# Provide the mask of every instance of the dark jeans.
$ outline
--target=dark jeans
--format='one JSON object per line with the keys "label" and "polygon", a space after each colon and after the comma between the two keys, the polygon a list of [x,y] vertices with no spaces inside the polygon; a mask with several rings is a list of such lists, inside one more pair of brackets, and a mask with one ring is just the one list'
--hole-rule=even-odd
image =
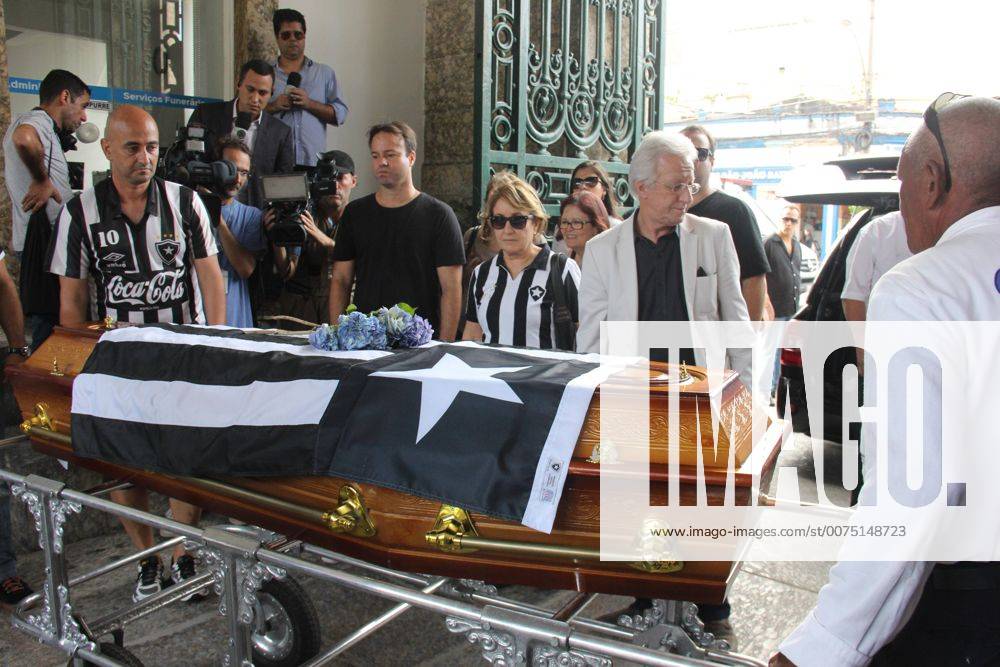
{"label": "dark jeans", "polygon": [[50,336],[57,322],[57,316],[49,315],[28,315],[25,320],[25,326],[29,333],[30,337],[30,346],[32,353]]}

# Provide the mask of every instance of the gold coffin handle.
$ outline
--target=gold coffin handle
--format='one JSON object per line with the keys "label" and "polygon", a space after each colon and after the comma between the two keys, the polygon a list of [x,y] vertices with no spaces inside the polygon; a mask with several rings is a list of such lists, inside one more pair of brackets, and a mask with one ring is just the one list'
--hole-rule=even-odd
{"label": "gold coffin handle", "polygon": [[35,407],[35,416],[25,420],[20,425],[21,432],[30,433],[33,428],[39,428],[50,431],[54,431],[51,420],[47,413],[48,406],[44,403],[38,403]]}
{"label": "gold coffin handle", "polygon": [[442,504],[435,522],[430,531],[425,534],[425,539],[429,544],[447,552],[470,552],[476,549],[462,548],[462,538],[470,536],[477,538],[479,534],[471,517],[464,509],[454,506]]}
{"label": "gold coffin handle", "polygon": [[[543,557],[576,560],[600,561],[600,549],[551,544],[489,539],[480,537],[471,516],[464,510],[458,507],[442,504],[432,529],[425,534],[427,543],[445,552],[458,553],[466,553],[480,550],[488,552],[533,558]],[[632,568],[649,573],[668,573],[677,572],[683,569],[683,562],[678,560],[651,561],[646,560],[628,563]]]}
{"label": "gold coffin handle", "polygon": [[329,529],[335,532],[344,533],[360,537],[373,537],[376,533],[376,526],[370,517],[359,490],[352,485],[345,485],[341,487],[339,495],[340,503],[334,510],[323,514],[323,520]]}

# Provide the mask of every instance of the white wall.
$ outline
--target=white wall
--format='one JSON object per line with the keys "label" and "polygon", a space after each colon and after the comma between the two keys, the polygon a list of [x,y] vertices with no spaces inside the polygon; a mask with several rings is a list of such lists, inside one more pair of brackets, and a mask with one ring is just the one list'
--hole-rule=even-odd
{"label": "white wall", "polygon": [[403,120],[413,127],[418,137],[417,165],[413,176],[419,189],[424,127],[424,85],[426,0],[279,0],[279,6],[301,11],[307,22],[306,56],[330,66],[336,71],[349,112],[344,127],[327,128],[327,148],[345,150],[356,162],[359,183],[354,197],[374,192],[375,184],[368,157],[369,152],[365,134],[370,125],[387,120]]}

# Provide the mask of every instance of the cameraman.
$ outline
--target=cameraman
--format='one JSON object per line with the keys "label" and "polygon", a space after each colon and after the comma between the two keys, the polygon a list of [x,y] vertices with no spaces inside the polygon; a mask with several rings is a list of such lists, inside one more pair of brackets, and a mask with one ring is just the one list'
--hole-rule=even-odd
{"label": "cameraman", "polygon": [[92,91],[80,78],[68,71],[56,69],[49,72],[39,86],[40,106],[16,118],[9,126],[3,140],[6,184],[12,205],[12,249],[21,262],[20,279],[21,299],[24,311],[29,317],[32,349],[36,349],[50,334],[58,316],[58,283],[46,271],[46,253],[52,229],[61,207],[74,194],[70,188],[68,165],[62,142],[85,122]]}
{"label": "cameraman", "polygon": [[218,255],[226,286],[226,324],[235,327],[246,328],[254,326],[247,280],[252,274],[258,259],[267,247],[263,236],[262,213],[260,209],[238,202],[236,197],[246,184],[251,174],[251,163],[250,150],[244,142],[230,136],[217,143],[218,153],[222,159],[233,163],[236,167],[237,181],[222,193],[221,220],[217,229],[223,252]]}
{"label": "cameraman", "polygon": [[305,224],[305,229],[309,236],[291,278],[286,281],[279,305],[280,312],[314,323],[326,322],[329,314],[328,303],[335,229],[350,199],[351,192],[357,184],[355,165],[351,157],[343,151],[333,150],[321,155],[317,167],[319,171],[314,180],[319,181],[331,180],[336,192],[321,197],[317,202],[315,221],[311,217]]}
{"label": "cameraman", "polygon": [[[111,176],[65,203],[56,225],[48,253],[51,272],[60,276],[60,325],[79,326],[88,319],[88,276],[94,277],[98,320],[109,314],[121,322],[225,324],[225,295],[208,213],[200,199],[192,189],[154,177],[159,155],[159,130],[153,118],[139,107],[123,104],[110,113],[101,146],[110,164]],[[162,565],[157,555],[140,560],[133,599],[137,601],[161,591]],[[175,583],[195,576],[195,561],[180,544],[175,548],[171,576]],[[154,546],[152,527],[122,518],[126,531],[138,550]],[[142,488],[111,492],[113,501],[146,511],[149,497]],[[192,525],[198,521],[200,509],[171,498],[170,505],[174,519]]]}

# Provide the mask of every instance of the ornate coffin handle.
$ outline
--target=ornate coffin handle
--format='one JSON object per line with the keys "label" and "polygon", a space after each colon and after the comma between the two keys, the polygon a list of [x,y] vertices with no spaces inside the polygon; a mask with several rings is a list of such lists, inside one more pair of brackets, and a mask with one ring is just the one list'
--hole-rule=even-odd
{"label": "ornate coffin handle", "polygon": [[340,490],[340,503],[333,511],[324,513],[322,519],[329,529],[335,532],[349,534],[360,537],[373,537],[376,532],[376,527],[370,517],[360,492],[354,487],[350,485],[343,485]]}
{"label": "ornate coffin handle", "polygon": [[50,431],[55,431],[47,411],[48,405],[44,403],[38,403],[35,407],[35,416],[25,420],[20,425],[21,432],[30,433],[32,429],[39,428]]}
{"label": "ornate coffin handle", "polygon": [[479,533],[469,514],[464,509],[446,504],[442,504],[432,529],[424,535],[429,544],[447,552],[468,552],[476,550],[462,547],[462,539],[467,536],[478,537]]}

